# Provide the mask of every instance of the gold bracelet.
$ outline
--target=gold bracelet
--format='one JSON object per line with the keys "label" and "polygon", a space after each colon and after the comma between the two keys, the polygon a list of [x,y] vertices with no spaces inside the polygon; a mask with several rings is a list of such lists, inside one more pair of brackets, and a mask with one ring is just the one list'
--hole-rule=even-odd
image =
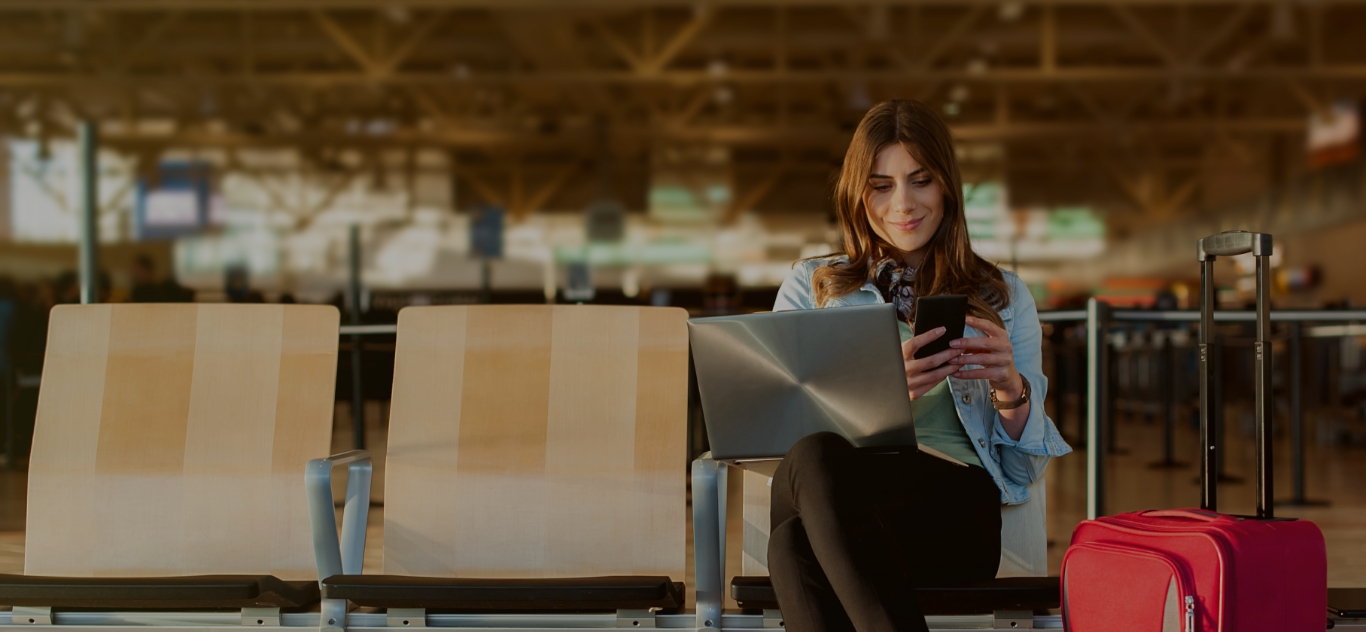
{"label": "gold bracelet", "polygon": [[997,399],[997,395],[995,389],[990,389],[990,399],[993,407],[997,410],[1010,410],[1018,408],[1029,402],[1031,393],[1031,388],[1029,383],[1021,373],[1020,377],[1022,382],[1022,393],[1019,399],[1011,402],[1002,402]]}

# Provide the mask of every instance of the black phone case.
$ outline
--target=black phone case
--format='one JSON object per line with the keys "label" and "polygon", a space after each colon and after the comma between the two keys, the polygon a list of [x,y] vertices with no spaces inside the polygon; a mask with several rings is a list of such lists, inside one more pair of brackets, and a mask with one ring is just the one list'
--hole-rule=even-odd
{"label": "black phone case", "polygon": [[917,298],[916,302],[914,331],[916,335],[929,331],[941,326],[946,328],[945,334],[917,351],[913,358],[922,359],[949,349],[951,341],[963,337],[968,300],[965,295],[937,295]]}

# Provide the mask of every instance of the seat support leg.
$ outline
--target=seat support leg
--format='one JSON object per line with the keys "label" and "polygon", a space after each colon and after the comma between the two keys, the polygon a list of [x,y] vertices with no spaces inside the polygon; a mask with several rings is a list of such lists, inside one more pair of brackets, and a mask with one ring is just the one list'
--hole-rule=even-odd
{"label": "seat support leg", "polygon": [[346,624],[347,604],[346,599],[322,599],[320,607],[319,628],[321,632],[344,632]]}
{"label": "seat support leg", "polygon": [[724,603],[725,553],[726,464],[712,460],[709,453],[705,453],[692,463],[692,497],[695,568],[696,620],[695,627],[699,630],[720,630],[722,622],[722,608]]}
{"label": "seat support leg", "polygon": [[52,625],[52,607],[19,606],[12,607],[12,623],[16,625]]}

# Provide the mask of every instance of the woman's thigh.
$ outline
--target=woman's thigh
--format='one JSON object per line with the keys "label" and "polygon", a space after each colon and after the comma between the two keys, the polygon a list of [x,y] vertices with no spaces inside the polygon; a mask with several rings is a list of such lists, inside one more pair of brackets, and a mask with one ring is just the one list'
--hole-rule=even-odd
{"label": "woman's thigh", "polygon": [[923,584],[989,579],[995,576],[999,565],[1001,526],[999,492],[986,471],[979,467],[964,467],[921,453],[869,455],[867,462],[874,474],[867,495],[877,504],[889,530],[900,544],[899,550],[916,583]]}

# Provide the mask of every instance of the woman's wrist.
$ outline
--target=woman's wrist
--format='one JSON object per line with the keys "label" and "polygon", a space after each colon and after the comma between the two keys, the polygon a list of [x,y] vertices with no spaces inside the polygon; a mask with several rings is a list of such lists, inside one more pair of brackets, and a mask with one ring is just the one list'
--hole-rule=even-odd
{"label": "woman's wrist", "polygon": [[1005,386],[992,385],[992,390],[995,391],[997,400],[1006,402],[1018,400],[1023,396],[1024,385],[1022,376],[1017,371]]}

